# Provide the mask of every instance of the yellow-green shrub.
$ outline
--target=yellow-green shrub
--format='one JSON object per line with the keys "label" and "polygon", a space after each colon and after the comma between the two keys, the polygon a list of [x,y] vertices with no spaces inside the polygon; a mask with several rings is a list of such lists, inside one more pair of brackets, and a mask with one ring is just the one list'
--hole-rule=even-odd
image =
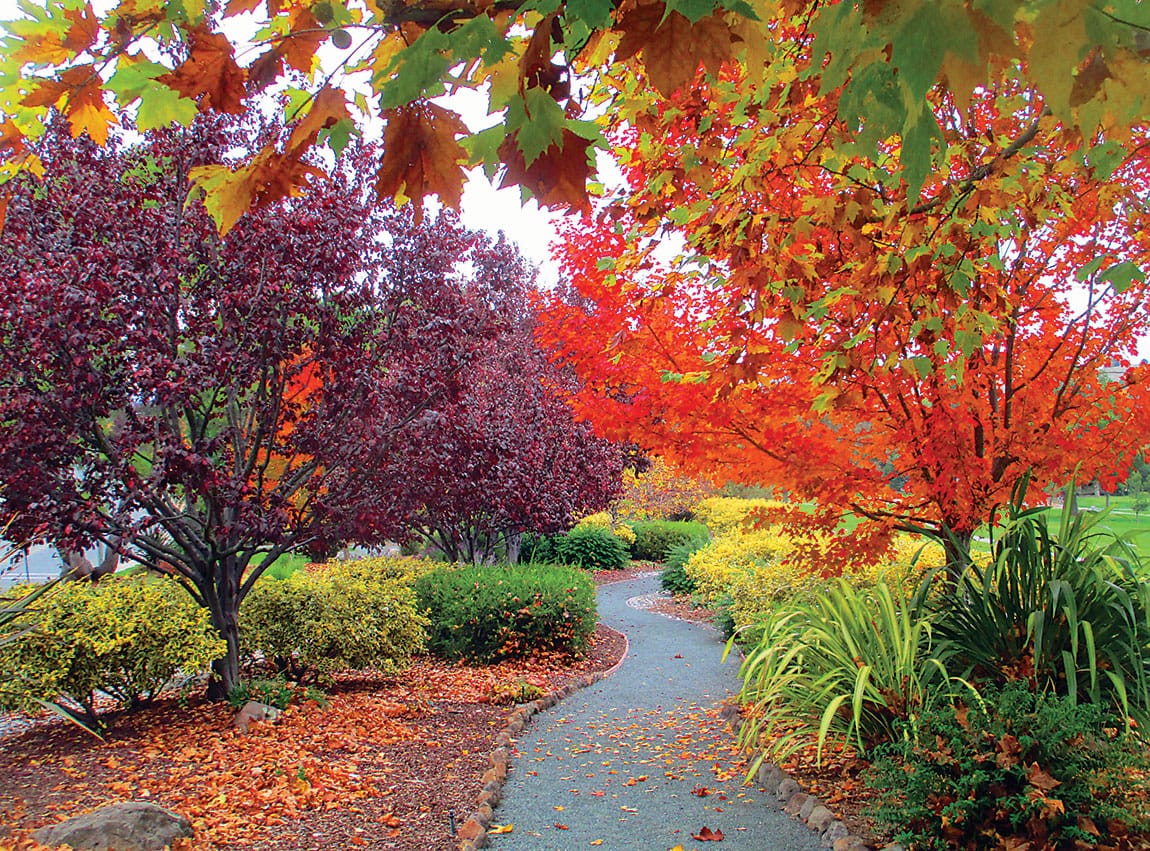
{"label": "yellow-green shrub", "polygon": [[734,497],[712,497],[701,501],[694,509],[693,513],[696,521],[700,522],[707,526],[714,538],[731,531],[747,529],[755,524],[749,522],[751,515],[772,509],[785,507],[785,503],[779,501],[757,498],[753,499]]}
{"label": "yellow-green shrub", "polygon": [[78,705],[86,719],[95,719],[94,695],[98,691],[109,695],[125,706],[132,707],[150,701],[177,673],[196,674],[225,652],[226,646],[212,626],[207,610],[197,605],[175,581],[160,577],[112,577],[96,582],[68,582],[40,601],[32,618],[35,628],[0,648],[0,660],[7,692],[0,695],[0,703],[10,708],[36,708],[38,700],[67,700]]}
{"label": "yellow-green shrub", "polygon": [[609,529],[612,533],[629,547],[635,543],[636,535],[632,526],[625,523],[613,522],[609,512],[601,512],[587,516],[580,520],[574,528],[578,529],[591,528]]}
{"label": "yellow-green shrub", "polygon": [[427,619],[418,610],[413,587],[414,577],[441,565],[430,562],[415,565],[416,559],[385,558],[331,563],[297,573],[285,580],[257,583],[240,608],[243,645],[247,653],[257,653],[296,680],[314,679],[327,684],[337,671],[371,669],[391,673],[403,667],[424,647]]}
{"label": "yellow-green shrub", "polygon": [[[824,583],[818,566],[811,562],[794,538],[785,534],[777,527],[766,527],[743,532],[735,530],[719,536],[691,556],[686,565],[686,574],[696,582],[696,593],[706,605],[728,606],[736,628],[756,623],[782,600],[811,595]],[[843,566],[842,577],[854,587],[872,586],[881,576],[893,584],[917,583],[925,571],[942,565],[944,558],[941,548],[935,544],[926,545],[908,536],[896,538],[892,556],[880,563],[850,563]]]}

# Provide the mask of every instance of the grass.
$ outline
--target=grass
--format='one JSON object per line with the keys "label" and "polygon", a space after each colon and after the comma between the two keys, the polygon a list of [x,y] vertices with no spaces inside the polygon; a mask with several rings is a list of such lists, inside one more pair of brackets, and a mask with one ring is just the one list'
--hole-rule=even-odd
{"label": "grass", "polygon": [[[288,553],[282,555],[266,568],[263,576],[279,580],[283,580],[300,570],[312,560],[308,556],[298,553]],[[264,560],[262,555],[253,559],[253,564],[260,564]]]}

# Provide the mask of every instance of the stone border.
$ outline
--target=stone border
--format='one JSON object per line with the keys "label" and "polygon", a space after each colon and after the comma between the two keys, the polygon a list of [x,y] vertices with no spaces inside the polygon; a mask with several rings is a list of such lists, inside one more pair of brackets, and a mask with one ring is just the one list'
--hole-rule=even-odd
{"label": "stone border", "polygon": [[571,682],[537,700],[520,705],[510,713],[505,728],[495,736],[495,748],[491,755],[491,766],[481,777],[482,790],[475,800],[475,810],[457,830],[456,837],[459,841],[458,851],[475,851],[486,846],[486,831],[493,819],[493,809],[499,803],[506,780],[514,738],[535,714],[553,707],[575,692],[592,685],[615,673],[623,664],[629,653],[629,640],[625,634],[617,630],[611,630],[623,637],[624,643],[623,653],[618,662],[606,670],[580,676]]}
{"label": "stone border", "polygon": [[[823,844],[837,851],[875,851],[864,838],[851,834],[845,824],[836,818],[832,811],[819,799],[802,791],[798,783],[778,766],[764,761],[756,772],[755,780],[778,804],[784,812],[806,824],[810,829],[818,834]],[[733,733],[737,735],[742,725],[737,703],[728,700],[720,713]],[[883,847],[882,851],[905,851],[901,845],[891,844]]]}

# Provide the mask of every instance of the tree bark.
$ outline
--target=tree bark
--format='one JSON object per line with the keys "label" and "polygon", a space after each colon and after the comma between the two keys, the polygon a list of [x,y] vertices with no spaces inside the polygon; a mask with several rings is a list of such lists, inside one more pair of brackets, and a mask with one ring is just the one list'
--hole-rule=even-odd
{"label": "tree bark", "polygon": [[521,552],[523,536],[521,532],[506,531],[504,535],[506,546],[506,555],[507,563],[511,565],[519,564],[518,563]]}
{"label": "tree bark", "polygon": [[[226,643],[227,647],[224,655],[212,663],[212,678],[206,695],[212,700],[224,700],[238,683],[240,671],[239,590],[239,576],[235,575],[237,565],[226,563],[217,565],[218,577],[210,595],[206,595],[213,624]],[[209,571],[205,575],[214,575]]]}

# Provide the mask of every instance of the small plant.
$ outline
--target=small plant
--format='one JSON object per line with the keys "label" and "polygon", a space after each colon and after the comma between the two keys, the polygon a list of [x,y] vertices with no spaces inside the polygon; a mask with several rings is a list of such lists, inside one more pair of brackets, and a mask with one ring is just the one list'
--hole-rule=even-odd
{"label": "small plant", "polygon": [[513,682],[503,682],[493,685],[491,702],[497,704],[516,704],[529,702],[542,698],[546,693],[543,688],[527,681],[523,678],[519,678]]}
{"label": "small plant", "polygon": [[467,567],[435,571],[420,577],[415,586],[421,610],[428,612],[430,624],[428,645],[433,652],[448,658],[484,663],[501,659],[526,657],[538,652],[581,653],[597,621],[593,582],[581,571],[560,565],[518,565],[510,567]]}
{"label": "small plant", "polygon": [[914,729],[879,750],[868,783],[882,795],[875,817],[895,834],[894,840],[916,849],[1025,847],[1044,848],[1118,846],[1117,838],[1145,824],[1140,801],[1146,795],[1149,760],[1135,737],[1120,734],[1095,705],[1076,705],[1067,698],[1036,694],[1017,681],[1001,690],[985,690],[982,699],[928,709]]}
{"label": "small plant", "polygon": [[661,572],[660,581],[663,589],[675,596],[681,596],[693,594],[697,588],[697,584],[693,578],[686,573],[686,565],[692,554],[707,544],[708,539],[704,537],[697,537],[669,547],[665,561],[665,566]]}
{"label": "small plant", "polygon": [[327,693],[313,686],[299,686],[290,684],[282,677],[268,679],[258,679],[239,683],[231,691],[228,696],[229,703],[237,710],[241,708],[249,701],[256,701],[282,710],[291,704],[297,704],[310,701],[322,707],[326,707],[328,702]]}
{"label": "small plant", "polygon": [[96,582],[63,583],[36,603],[34,627],[0,643],[0,670],[7,686],[0,694],[0,705],[17,709],[38,708],[46,701],[65,701],[78,707],[75,716],[93,725],[97,720],[95,695],[103,692],[128,709],[149,703],[175,676],[198,674],[226,650],[206,612],[174,580],[140,575],[128,577],[110,576]]}
{"label": "small plant", "polygon": [[629,554],[626,544],[619,538],[606,529],[595,527],[574,528],[563,536],[557,537],[554,542],[557,558],[562,563],[592,570],[610,570],[623,569],[629,561]]}

